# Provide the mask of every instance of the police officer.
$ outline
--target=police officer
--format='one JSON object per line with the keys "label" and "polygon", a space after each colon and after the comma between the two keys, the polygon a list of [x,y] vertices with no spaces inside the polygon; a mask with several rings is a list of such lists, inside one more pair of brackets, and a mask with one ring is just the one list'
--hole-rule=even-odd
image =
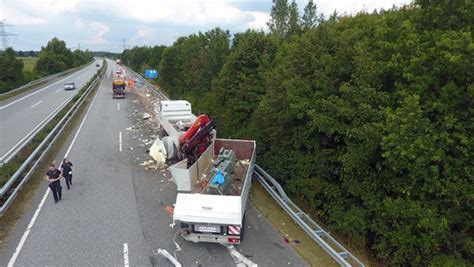
{"label": "police officer", "polygon": [[55,203],[56,203],[61,200],[62,195],[61,190],[60,177],[61,179],[61,171],[56,168],[54,164],[51,164],[48,169],[45,179],[49,182],[49,186],[53,194],[54,199]]}
{"label": "police officer", "polygon": [[67,190],[69,190],[71,185],[72,185],[72,168],[73,164],[66,158],[64,158],[61,167],[64,179],[66,180]]}

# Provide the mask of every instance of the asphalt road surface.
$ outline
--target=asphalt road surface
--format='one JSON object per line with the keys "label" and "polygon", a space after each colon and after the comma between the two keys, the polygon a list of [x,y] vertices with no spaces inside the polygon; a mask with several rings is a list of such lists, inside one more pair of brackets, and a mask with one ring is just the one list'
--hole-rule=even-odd
{"label": "asphalt road surface", "polygon": [[[60,77],[49,83],[6,100],[0,102],[0,162],[31,132],[44,120],[62,105],[75,95],[82,86],[86,84],[99,68],[96,64],[102,65],[102,60],[96,60],[95,62],[72,74]],[[76,90],[64,90],[64,82],[74,82],[76,86]]]}
{"label": "asphalt road surface", "polygon": [[[33,204],[6,242],[0,254],[0,266],[6,266],[14,261],[15,266],[174,266],[167,259],[156,254],[159,248],[165,249],[172,254],[177,250],[177,243],[182,250],[175,253],[182,266],[236,266],[228,250],[219,244],[199,243],[192,243],[175,236],[175,231],[170,226],[172,218],[165,208],[176,201],[176,188],[170,180],[170,174],[165,169],[159,170],[145,168],[139,164],[150,159],[146,154],[147,143],[157,133],[140,117],[144,109],[135,92],[128,93],[125,99],[113,100],[111,87],[112,75],[107,74],[83,121],[82,128],[76,130],[77,135],[72,135],[58,157],[59,162],[66,153],[74,165],[72,189],[67,191],[63,182],[63,199],[55,205],[51,193],[47,194],[47,185],[40,186]],[[294,251],[289,244],[282,242],[282,237],[266,220],[255,207],[249,204],[247,212],[247,225],[244,242],[236,247],[246,257],[260,266],[304,266],[308,265]],[[108,61],[109,74],[117,67],[114,62]]]}

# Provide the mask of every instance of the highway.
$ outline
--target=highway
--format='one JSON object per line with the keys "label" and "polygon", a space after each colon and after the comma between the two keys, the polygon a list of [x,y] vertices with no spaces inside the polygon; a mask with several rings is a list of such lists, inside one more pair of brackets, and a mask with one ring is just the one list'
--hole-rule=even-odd
{"label": "highway", "polygon": [[[96,64],[102,65],[101,59],[96,61],[78,71],[56,79],[49,83],[6,100],[0,102],[0,162],[3,162],[6,157],[13,152],[15,148],[21,144],[32,132],[41,127],[41,125],[48,117],[53,115],[63,105],[77,93],[80,88],[89,81],[99,68]],[[64,84],[67,82],[74,82],[76,86],[75,90],[64,91]]]}
{"label": "highway", "polygon": [[[111,85],[115,63],[109,60],[107,73],[92,103],[55,161],[60,162],[65,155],[74,163],[73,184],[71,190],[67,191],[63,181],[63,199],[55,205],[46,183],[38,188],[32,205],[6,241],[0,254],[0,266],[96,266],[173,266],[167,259],[156,254],[159,247],[173,254],[179,245],[182,250],[175,253],[182,266],[236,266],[235,262],[226,248],[218,244],[192,243],[175,236],[175,231],[170,226],[172,218],[165,208],[176,200],[176,188],[170,180],[170,174],[166,169],[156,170],[147,169],[139,164],[147,160],[145,139],[150,140],[155,133],[140,116],[144,110],[135,92],[128,93],[125,99],[112,99]],[[247,212],[247,227],[243,243],[236,248],[250,260],[261,266],[308,266],[305,262],[267,221],[253,205],[249,204]],[[30,104],[44,99],[39,93],[27,100]],[[27,107],[26,101],[22,106]]]}

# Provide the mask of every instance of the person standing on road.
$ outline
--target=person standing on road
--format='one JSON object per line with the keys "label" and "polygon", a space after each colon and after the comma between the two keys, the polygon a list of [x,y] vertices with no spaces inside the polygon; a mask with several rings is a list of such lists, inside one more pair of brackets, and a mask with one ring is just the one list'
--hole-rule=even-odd
{"label": "person standing on road", "polygon": [[72,185],[72,168],[73,164],[66,158],[64,158],[61,167],[64,179],[66,180],[67,190],[69,190]]}
{"label": "person standing on road", "polygon": [[55,203],[56,203],[61,200],[62,194],[61,190],[62,190],[60,182],[61,175],[61,171],[56,168],[54,164],[51,164],[48,169],[45,179],[49,182],[49,186],[53,194],[54,199]]}

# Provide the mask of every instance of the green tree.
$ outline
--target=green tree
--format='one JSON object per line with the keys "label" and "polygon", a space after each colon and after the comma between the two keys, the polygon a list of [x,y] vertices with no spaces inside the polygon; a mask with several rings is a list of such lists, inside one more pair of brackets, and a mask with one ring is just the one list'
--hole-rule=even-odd
{"label": "green tree", "polygon": [[263,69],[268,66],[275,52],[274,42],[266,37],[263,32],[248,31],[239,35],[237,43],[232,47],[232,51],[229,55],[217,78],[213,82],[214,103],[217,104],[212,111],[212,115],[218,115],[219,119],[219,130],[225,136],[237,137],[246,135],[250,129],[249,118],[253,113],[265,91],[263,74]]}
{"label": "green tree", "polygon": [[272,9],[270,15],[270,21],[267,22],[267,24],[270,29],[272,33],[275,33],[283,36],[287,34],[288,30],[289,12],[289,8],[288,1],[286,0],[273,0],[273,4]]}
{"label": "green tree", "polygon": [[159,69],[159,65],[161,61],[163,52],[166,47],[166,46],[161,45],[159,46],[153,46],[150,50],[150,57],[147,63],[148,63],[149,66],[154,69]]}
{"label": "green tree", "polygon": [[293,0],[290,5],[289,8],[288,30],[288,34],[289,36],[302,33],[301,32],[301,30],[300,19],[298,9],[296,2]]}
{"label": "green tree", "polygon": [[49,41],[46,47],[42,47],[42,48],[39,54],[39,58],[36,64],[36,71],[40,73],[51,74],[63,71],[74,66],[74,58],[72,52],[66,47],[66,43],[55,37]]}
{"label": "green tree", "polygon": [[22,69],[23,71],[23,63],[21,59],[17,59],[15,55],[15,51],[10,47],[3,51],[0,55],[0,92],[5,92],[10,89],[20,84],[23,78]]}
{"label": "green tree", "polygon": [[314,0],[309,0],[307,4],[304,9],[304,13],[302,17],[302,27],[305,31],[313,28],[317,25],[318,21],[317,6],[313,1]]}

